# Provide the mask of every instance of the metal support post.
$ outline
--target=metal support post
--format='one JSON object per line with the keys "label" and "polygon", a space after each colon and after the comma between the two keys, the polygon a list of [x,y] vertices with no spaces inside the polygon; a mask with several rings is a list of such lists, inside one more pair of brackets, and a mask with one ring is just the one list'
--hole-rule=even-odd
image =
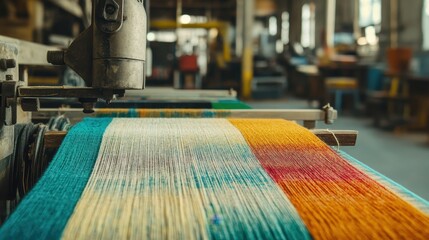
{"label": "metal support post", "polygon": [[245,99],[250,99],[251,97],[252,89],[251,89],[253,77],[253,28],[254,22],[255,0],[245,0],[243,5],[244,7],[244,18],[243,41],[243,45],[244,49],[242,59],[242,97]]}

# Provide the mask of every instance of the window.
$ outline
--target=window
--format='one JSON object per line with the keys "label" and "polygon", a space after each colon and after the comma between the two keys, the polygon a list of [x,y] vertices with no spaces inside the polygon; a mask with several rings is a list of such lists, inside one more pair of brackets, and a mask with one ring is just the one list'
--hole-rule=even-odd
{"label": "window", "polygon": [[423,50],[429,50],[429,0],[425,0],[424,2],[423,15],[422,23],[423,41]]}
{"label": "window", "polygon": [[374,26],[379,25],[381,24],[382,16],[381,0],[360,0],[359,4],[359,23],[360,27]]}
{"label": "window", "polygon": [[282,24],[281,39],[284,45],[286,45],[289,43],[290,25],[290,17],[288,12],[283,12],[282,15]]}
{"label": "window", "polygon": [[314,48],[315,46],[315,8],[314,4],[304,4],[302,8],[302,24],[301,41],[301,45],[306,48]]}

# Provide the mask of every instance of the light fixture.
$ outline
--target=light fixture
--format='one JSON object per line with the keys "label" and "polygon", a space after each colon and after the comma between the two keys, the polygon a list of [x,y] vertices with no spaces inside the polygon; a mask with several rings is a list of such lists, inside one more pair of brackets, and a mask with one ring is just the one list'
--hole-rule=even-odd
{"label": "light fixture", "polygon": [[191,23],[191,19],[192,20],[190,15],[185,14],[181,16],[180,19],[180,23],[183,24],[187,24]]}

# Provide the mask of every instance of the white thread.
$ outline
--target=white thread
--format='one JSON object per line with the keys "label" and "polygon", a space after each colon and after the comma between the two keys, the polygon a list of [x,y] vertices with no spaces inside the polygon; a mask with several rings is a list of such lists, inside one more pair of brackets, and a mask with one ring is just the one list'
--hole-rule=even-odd
{"label": "white thread", "polygon": [[114,119],[105,132],[96,164],[83,194],[64,230],[63,239],[208,239],[212,238],[231,239],[267,238],[272,239],[305,239],[309,236],[294,207],[280,188],[264,170],[238,129],[225,119]]}
{"label": "white thread", "polygon": [[332,134],[332,135],[334,138],[337,144],[337,152],[340,152],[340,143],[335,133],[329,129],[327,129],[323,130],[331,134]]}

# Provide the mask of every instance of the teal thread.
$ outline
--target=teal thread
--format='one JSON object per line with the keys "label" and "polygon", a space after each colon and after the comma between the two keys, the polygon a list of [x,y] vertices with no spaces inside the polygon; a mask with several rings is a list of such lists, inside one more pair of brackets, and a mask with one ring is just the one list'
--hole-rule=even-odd
{"label": "teal thread", "polygon": [[71,129],[60,148],[57,154],[42,178],[30,193],[25,197],[16,210],[6,222],[0,230],[0,239],[60,239],[63,231],[76,205],[79,200],[89,178],[96,160],[103,135],[106,128],[110,123],[112,119],[84,119],[83,121]]}

